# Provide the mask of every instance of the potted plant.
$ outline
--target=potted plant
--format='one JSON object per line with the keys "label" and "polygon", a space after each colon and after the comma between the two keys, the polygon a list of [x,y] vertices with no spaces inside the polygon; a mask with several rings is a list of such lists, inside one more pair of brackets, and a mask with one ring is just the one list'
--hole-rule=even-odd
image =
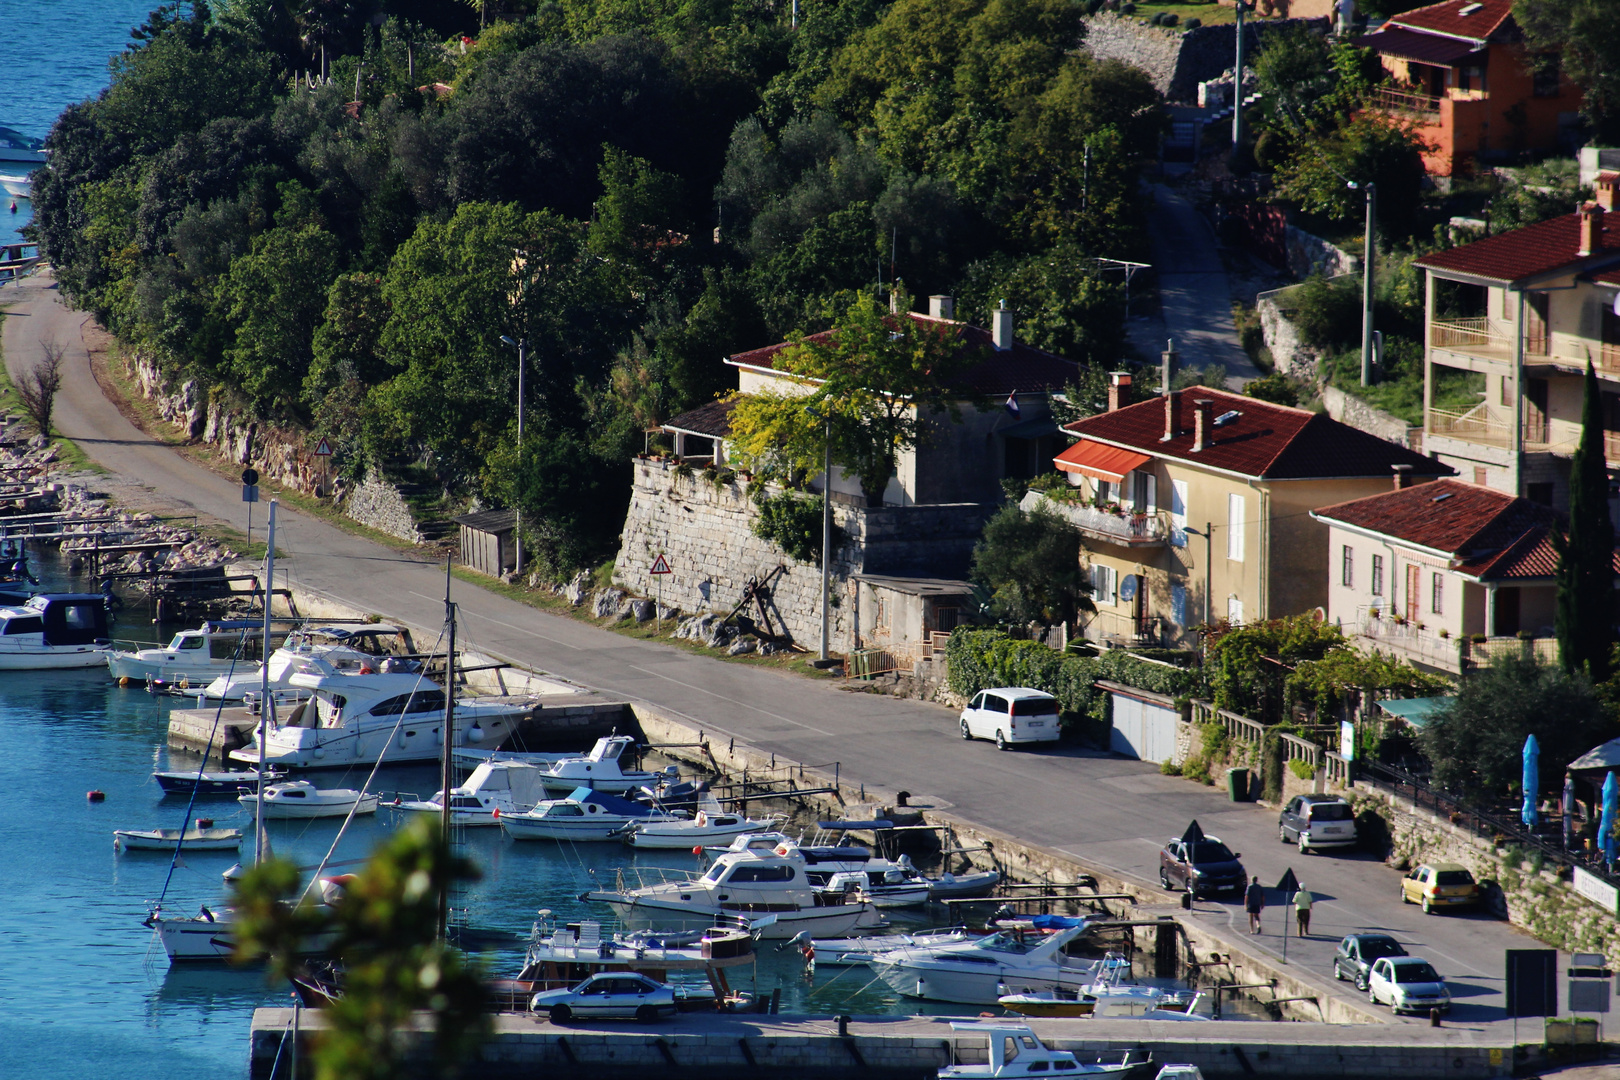
{"label": "potted plant", "polygon": [[1380,608],[1374,607],[1369,609],[1369,617],[1376,620],[1380,618]]}

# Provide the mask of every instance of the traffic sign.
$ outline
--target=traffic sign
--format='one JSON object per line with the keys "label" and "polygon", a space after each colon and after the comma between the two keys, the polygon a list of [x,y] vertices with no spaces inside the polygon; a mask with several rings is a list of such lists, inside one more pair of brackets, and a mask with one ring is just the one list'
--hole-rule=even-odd
{"label": "traffic sign", "polygon": [[315,456],[332,456],[332,450],[326,438],[320,439],[318,444],[314,451]]}
{"label": "traffic sign", "polygon": [[241,481],[244,486],[252,486],[257,485],[259,478],[259,474],[257,470],[251,467],[243,469],[241,477]]}
{"label": "traffic sign", "polygon": [[242,501],[245,503],[255,503],[259,501],[259,496],[257,484],[244,484],[242,488]]}
{"label": "traffic sign", "polygon": [[649,572],[654,575],[664,575],[671,574],[672,571],[664,555],[661,553],[656,556]]}

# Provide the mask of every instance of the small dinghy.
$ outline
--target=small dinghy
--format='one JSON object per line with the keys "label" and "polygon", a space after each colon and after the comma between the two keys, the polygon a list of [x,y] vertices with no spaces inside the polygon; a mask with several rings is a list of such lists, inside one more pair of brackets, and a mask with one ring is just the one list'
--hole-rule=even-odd
{"label": "small dinghy", "polygon": [[[265,788],[263,794],[263,815],[266,820],[348,816],[352,809],[355,814],[375,813],[381,798],[376,794],[359,792],[353,789],[317,789],[310,781],[298,780],[271,785]],[[257,794],[243,794],[238,799],[239,803],[250,810],[255,810],[258,800]]]}
{"label": "small dinghy", "polygon": [[[225,795],[234,796],[255,791],[258,777],[256,769],[247,771],[185,772],[157,772],[152,775],[166,795],[170,794],[207,796],[212,795]],[[265,773],[266,783],[280,782],[286,778],[287,773],[271,770]]]}
{"label": "small dinghy", "polygon": [[226,828],[192,828],[183,831],[176,829],[132,830],[115,830],[114,835],[114,847],[121,850],[145,850],[173,852],[178,844],[184,851],[233,850],[238,848],[243,835],[242,830]]}

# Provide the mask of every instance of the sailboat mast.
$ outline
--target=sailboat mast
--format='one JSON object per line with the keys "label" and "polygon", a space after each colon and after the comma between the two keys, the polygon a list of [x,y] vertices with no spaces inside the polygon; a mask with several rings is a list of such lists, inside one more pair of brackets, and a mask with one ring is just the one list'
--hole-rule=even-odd
{"label": "sailboat mast", "polygon": [[[445,710],[443,724],[441,771],[442,804],[441,809],[441,835],[447,852],[451,841],[453,772],[452,761],[453,743],[456,635],[455,606],[450,599],[451,579],[451,558],[446,555],[445,615],[447,628],[447,649],[445,673]],[[446,935],[449,910],[449,884],[447,880],[441,884],[439,922],[440,938]]]}
{"label": "sailboat mast", "polygon": [[264,832],[263,821],[264,785],[267,724],[272,708],[269,669],[275,540],[277,499],[269,501],[269,517],[263,591],[263,636],[261,650],[261,687],[260,712],[257,738],[259,754],[256,794],[254,862],[256,866],[263,860]]}

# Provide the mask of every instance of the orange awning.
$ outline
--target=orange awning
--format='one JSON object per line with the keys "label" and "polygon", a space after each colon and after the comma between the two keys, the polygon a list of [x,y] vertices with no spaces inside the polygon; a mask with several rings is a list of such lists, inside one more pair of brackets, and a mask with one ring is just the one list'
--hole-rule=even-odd
{"label": "orange awning", "polygon": [[1078,473],[1098,479],[1119,483],[1125,475],[1150,460],[1149,455],[1090,441],[1082,440],[1069,448],[1055,458],[1054,463],[1059,470]]}

